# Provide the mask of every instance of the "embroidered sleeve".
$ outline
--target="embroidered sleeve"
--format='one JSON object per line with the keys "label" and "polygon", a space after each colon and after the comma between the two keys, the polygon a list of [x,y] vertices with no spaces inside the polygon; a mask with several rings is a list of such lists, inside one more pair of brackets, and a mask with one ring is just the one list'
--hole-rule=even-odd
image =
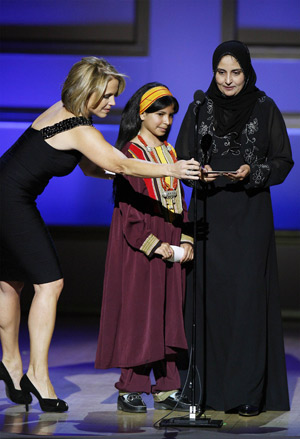
{"label": "embroidered sleeve", "polygon": [[151,211],[151,205],[149,205],[149,199],[143,195],[142,190],[143,180],[135,177],[121,176],[123,177],[118,177],[117,183],[118,187],[117,196],[118,194],[117,205],[122,217],[122,231],[126,240],[131,247],[141,251],[151,258],[155,250],[160,244],[160,242],[158,238],[152,234],[151,225],[148,220],[149,215],[146,213]]}
{"label": "embroidered sleeve", "polygon": [[161,245],[161,241],[155,236],[156,235],[150,234],[146,240],[145,240],[140,248],[140,250],[150,257],[154,254],[154,251]]}
{"label": "embroidered sleeve", "polygon": [[188,243],[192,245],[193,245],[194,241],[193,237],[189,236],[190,235],[185,235],[183,232],[181,235],[180,243]]}
{"label": "embroidered sleeve", "polygon": [[248,186],[257,187],[263,187],[267,181],[269,177],[271,169],[270,165],[266,163],[258,164],[260,163],[250,164],[250,171],[249,182]]}
{"label": "embroidered sleeve", "polygon": [[[141,251],[149,257],[151,257],[156,249],[161,243],[157,237],[153,235],[151,223],[149,219],[153,213],[152,201],[146,194],[145,185],[143,179],[130,176],[123,176],[117,175],[114,182],[115,188],[115,207],[119,212],[121,216],[120,225],[122,229],[122,233],[125,239],[130,246],[135,249]],[[126,155],[130,157],[130,151],[123,151]]]}
{"label": "embroidered sleeve", "polygon": [[[244,158],[246,163],[250,165],[250,174],[245,185],[246,188],[261,188],[282,183],[290,171],[293,165],[290,143],[287,133],[286,127],[282,116],[276,104],[270,99],[268,99],[269,107],[264,108],[263,111],[268,114],[267,126],[268,134],[267,138],[268,144],[267,153],[265,157],[259,157],[259,145],[245,150],[245,154]],[[247,126],[247,130],[255,130],[254,124]],[[260,105],[265,105],[263,100]]]}

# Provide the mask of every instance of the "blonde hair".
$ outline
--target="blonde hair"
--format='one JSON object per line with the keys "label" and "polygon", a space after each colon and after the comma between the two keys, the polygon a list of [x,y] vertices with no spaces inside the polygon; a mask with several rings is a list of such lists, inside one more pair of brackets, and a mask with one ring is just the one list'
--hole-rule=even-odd
{"label": "blonde hair", "polygon": [[125,75],[120,73],[110,64],[104,58],[90,57],[85,57],[73,65],[63,85],[61,99],[65,108],[76,116],[86,115],[88,101],[92,94],[96,92],[96,100],[95,107],[98,106],[105,92],[109,81],[114,78],[119,81],[119,85],[117,95],[121,94],[125,87]]}

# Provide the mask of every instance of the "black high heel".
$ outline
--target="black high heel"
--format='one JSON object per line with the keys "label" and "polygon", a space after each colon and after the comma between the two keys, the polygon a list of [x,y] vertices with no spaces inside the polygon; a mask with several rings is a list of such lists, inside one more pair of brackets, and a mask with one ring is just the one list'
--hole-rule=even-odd
{"label": "black high heel", "polygon": [[[68,410],[68,405],[64,400],[58,399],[42,398],[40,394],[36,388],[29,379],[25,373],[20,382],[21,389],[26,392],[31,393],[36,396],[39,402],[41,410],[48,412],[56,412],[60,413],[64,412]],[[26,405],[26,411],[28,411],[28,405]]]}
{"label": "black high heel", "polygon": [[0,362],[0,380],[4,381],[5,383],[6,392],[6,396],[13,402],[17,404],[25,404],[28,408],[28,405],[32,402],[32,398],[29,392],[27,392],[23,390],[19,390],[14,387],[14,384],[9,373],[3,363],[4,362]]}

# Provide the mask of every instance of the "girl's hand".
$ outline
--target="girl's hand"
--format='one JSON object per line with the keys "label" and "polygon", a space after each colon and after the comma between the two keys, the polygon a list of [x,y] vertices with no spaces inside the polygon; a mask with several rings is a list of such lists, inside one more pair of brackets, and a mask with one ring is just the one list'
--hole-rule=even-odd
{"label": "girl's hand", "polygon": [[180,261],[181,264],[185,262],[187,262],[193,260],[194,256],[194,250],[192,245],[188,243],[183,243],[179,246],[182,247],[184,250],[184,254]]}
{"label": "girl's hand", "polygon": [[163,260],[169,259],[169,258],[173,256],[173,250],[168,242],[164,242],[153,252],[156,254],[157,254],[161,255]]}
{"label": "girl's hand", "polygon": [[244,164],[239,168],[235,174],[225,173],[224,174],[226,177],[233,181],[241,181],[245,179],[250,173],[250,166],[246,164]]}

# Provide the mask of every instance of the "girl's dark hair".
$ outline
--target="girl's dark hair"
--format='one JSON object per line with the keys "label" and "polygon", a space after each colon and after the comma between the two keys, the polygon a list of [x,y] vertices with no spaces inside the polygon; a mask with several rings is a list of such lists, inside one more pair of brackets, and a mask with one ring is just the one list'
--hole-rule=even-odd
{"label": "girl's dark hair", "polygon": [[[141,127],[140,111],[140,102],[144,93],[150,89],[159,86],[164,86],[163,84],[156,82],[146,84],[136,91],[134,95],[128,101],[122,113],[118,137],[115,145],[119,150],[128,142],[137,135]],[[173,104],[174,107],[174,114],[178,112],[179,106],[177,99],[172,96],[163,96],[155,101],[146,111],[146,113],[154,113]],[[166,140],[169,132],[168,131],[162,140]]]}

